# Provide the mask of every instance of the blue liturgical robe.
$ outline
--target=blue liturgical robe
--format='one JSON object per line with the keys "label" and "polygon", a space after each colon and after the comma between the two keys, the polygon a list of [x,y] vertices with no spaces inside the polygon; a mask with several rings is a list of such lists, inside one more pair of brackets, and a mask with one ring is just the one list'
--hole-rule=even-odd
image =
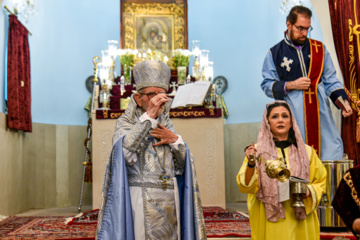
{"label": "blue liturgical robe", "polygon": [[[307,77],[310,63],[310,48],[309,39],[300,50],[293,45],[286,36],[286,38],[270,49],[265,58],[262,71],[263,79],[261,87],[267,96],[276,100],[284,100],[290,105],[304,140],[306,143],[303,98],[303,90],[292,90],[286,94],[284,90],[285,81],[293,81],[301,77]],[[343,84],[337,79],[336,72],[329,53],[325,47],[325,57],[322,75],[318,85],[318,94],[320,117],[321,143],[321,154],[320,159],[325,160],[341,160],[344,152],[342,140],[335,124],[330,107],[329,98],[334,102],[340,95],[344,99],[348,99],[346,94],[343,88]]]}
{"label": "blue liturgical robe", "polygon": [[[115,144],[106,170],[102,195],[101,205],[99,213],[96,239],[111,240],[122,239],[131,240],[135,240],[130,194],[123,150],[123,135]],[[195,199],[194,192],[197,191],[194,187],[193,181],[194,175],[194,171],[189,150],[186,144],[186,160],[184,174],[177,177],[180,201],[181,240],[192,240],[197,239],[196,232],[200,227],[196,225],[195,214]]]}

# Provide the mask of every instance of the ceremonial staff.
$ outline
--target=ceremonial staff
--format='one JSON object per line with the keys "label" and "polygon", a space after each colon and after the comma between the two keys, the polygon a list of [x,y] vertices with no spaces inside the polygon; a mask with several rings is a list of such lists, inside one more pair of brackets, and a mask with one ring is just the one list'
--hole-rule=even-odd
{"label": "ceremonial staff", "polygon": [[92,113],[94,105],[94,98],[95,94],[96,84],[98,81],[97,75],[98,71],[97,66],[101,59],[97,56],[93,58],[94,68],[93,88],[92,93],[92,97],[89,117],[87,131],[87,137],[84,142],[85,148],[85,156],[83,164],[83,169],[82,180],[81,184],[80,197],[78,211],[81,212],[82,202],[83,192],[84,182],[92,182],[92,170],[91,153],[89,149],[89,143],[91,138],[92,128]]}

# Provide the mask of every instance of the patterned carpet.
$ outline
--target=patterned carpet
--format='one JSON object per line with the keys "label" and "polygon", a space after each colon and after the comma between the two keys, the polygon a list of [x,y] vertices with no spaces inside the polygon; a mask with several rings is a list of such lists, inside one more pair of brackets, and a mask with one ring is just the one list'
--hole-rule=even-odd
{"label": "patterned carpet", "polygon": [[244,214],[239,212],[226,210],[220,207],[203,207],[203,211],[205,223],[206,222],[248,222],[249,218]]}
{"label": "patterned carpet", "polygon": [[[62,239],[93,240],[95,236],[97,214],[98,210],[93,210],[74,217],[67,217],[63,216],[59,217],[18,217],[12,216],[0,221],[0,239]],[[238,212],[230,211],[217,207],[203,207],[206,229],[208,238],[235,237],[250,237],[251,235],[249,221],[246,215]],[[357,240],[351,233],[325,233],[321,232],[321,239],[332,239],[337,236],[346,237],[346,239]]]}
{"label": "patterned carpet", "polygon": [[236,237],[251,237],[251,234],[249,222],[249,218],[243,214],[239,212],[233,211],[229,211],[219,207],[203,207],[204,218],[205,222],[205,226],[208,238]]}
{"label": "patterned carpet", "polygon": [[94,239],[95,233],[96,225],[67,225],[65,221],[67,217],[23,217],[18,217],[12,216],[0,222],[0,239]]}

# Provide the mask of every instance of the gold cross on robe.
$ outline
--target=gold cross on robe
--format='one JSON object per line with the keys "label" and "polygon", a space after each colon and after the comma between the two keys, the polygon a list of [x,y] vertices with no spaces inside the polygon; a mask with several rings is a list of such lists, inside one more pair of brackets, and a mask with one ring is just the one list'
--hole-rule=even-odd
{"label": "gold cross on robe", "polygon": [[315,48],[316,49],[316,53],[318,53],[318,47],[322,46],[319,44],[318,45],[316,41],[315,40],[312,44]]}
{"label": "gold cross on robe", "polygon": [[170,178],[167,174],[166,176],[166,172],[163,172],[163,175],[161,175],[160,174],[159,179],[162,180],[162,186],[163,190],[166,190],[167,188],[167,180],[171,179]]}
{"label": "gold cross on robe", "polygon": [[312,102],[311,98],[311,94],[315,94],[315,92],[312,92],[310,87],[308,90],[308,92],[304,92],[304,93],[309,95],[309,101],[310,105]]}

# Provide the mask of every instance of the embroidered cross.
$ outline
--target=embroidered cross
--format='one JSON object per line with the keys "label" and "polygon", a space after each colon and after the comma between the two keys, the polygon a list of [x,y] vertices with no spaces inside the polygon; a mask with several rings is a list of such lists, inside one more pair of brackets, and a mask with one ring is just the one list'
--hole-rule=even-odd
{"label": "embroidered cross", "polygon": [[291,58],[289,61],[287,57],[284,57],[283,60],[282,64],[281,62],[281,67],[286,67],[286,71],[290,72],[290,64],[294,63],[293,62],[293,61]]}
{"label": "embroidered cross", "polygon": [[313,92],[312,93],[311,88],[309,88],[308,92],[306,92],[304,93],[309,95],[309,101],[310,105],[312,102],[311,98],[311,94],[315,94],[315,92]]}
{"label": "embroidered cross", "polygon": [[318,52],[318,47],[322,46],[319,44],[316,43],[318,42],[314,42],[314,43],[311,44],[315,47],[316,51],[317,54]]}
{"label": "embroidered cross", "polygon": [[160,174],[159,179],[162,180],[162,186],[163,190],[166,190],[167,188],[167,179],[168,181],[170,177],[167,175],[166,176],[166,172],[163,172],[163,175],[161,175]]}

